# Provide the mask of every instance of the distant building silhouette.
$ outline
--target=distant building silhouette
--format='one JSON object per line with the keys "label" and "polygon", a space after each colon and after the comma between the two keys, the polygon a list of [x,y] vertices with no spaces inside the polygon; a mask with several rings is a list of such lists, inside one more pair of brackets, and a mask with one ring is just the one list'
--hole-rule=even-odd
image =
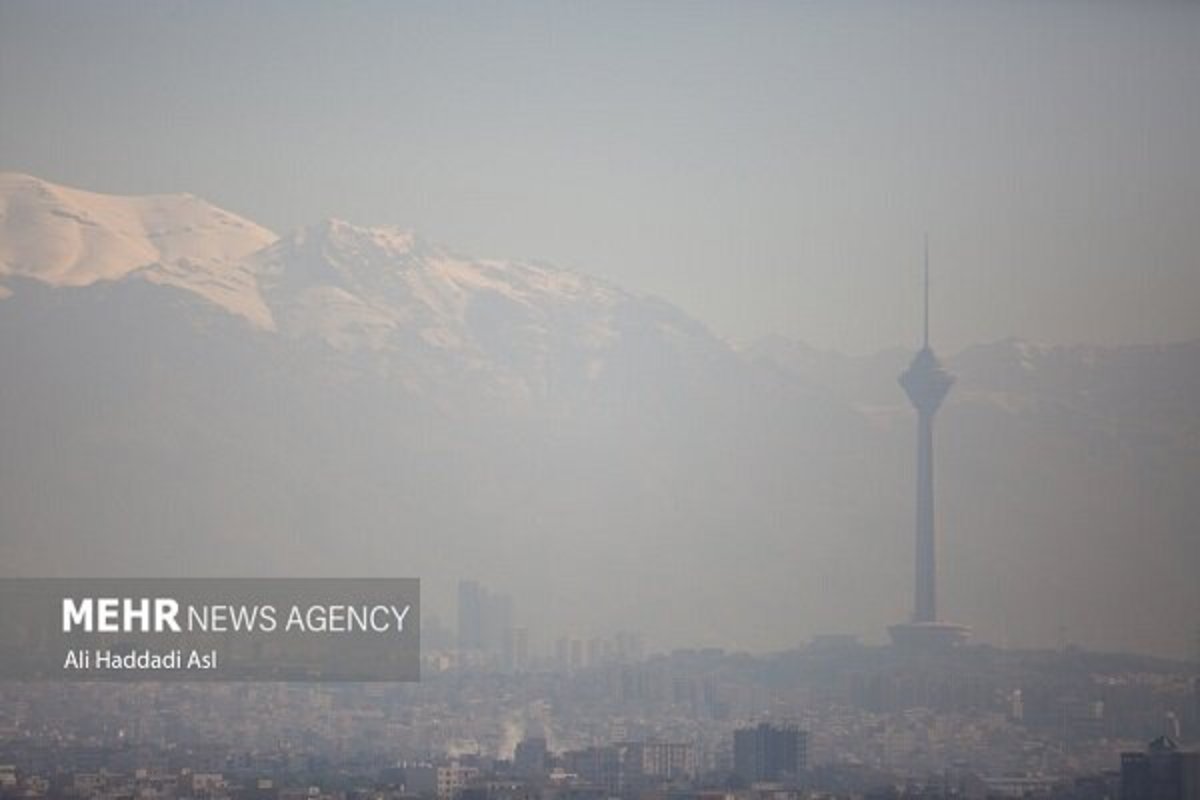
{"label": "distant building silhouette", "polygon": [[1145,752],[1124,752],[1121,757],[1121,800],[1200,800],[1200,753],[1181,751],[1171,738],[1163,736],[1151,742]]}
{"label": "distant building silhouette", "polygon": [[619,794],[625,790],[627,778],[626,767],[623,761],[623,750],[614,744],[563,752],[561,760],[566,770],[577,775],[582,782],[607,794]]}
{"label": "distant building silhouette", "polygon": [[761,723],[754,727],[739,729],[734,732],[734,774],[748,785],[758,782],[777,782],[790,778],[794,778],[807,766],[807,733],[792,725],[777,726],[767,723]]}
{"label": "distant building silhouette", "polygon": [[490,592],[476,580],[460,580],[458,587],[457,631],[459,651],[492,656],[507,663],[515,657],[515,648],[512,598],[507,595]]}
{"label": "distant building silhouette", "polygon": [[1200,741],[1200,676],[1193,677],[1192,686],[1192,710],[1190,724],[1190,738],[1196,741]]}
{"label": "distant building silhouette", "polygon": [[475,580],[460,580],[458,587],[457,631],[458,637],[458,646],[460,650],[479,650],[483,648],[484,635],[483,608],[484,602],[482,586]]}
{"label": "distant building silhouette", "polygon": [[513,762],[514,770],[518,776],[529,779],[543,777],[547,771],[548,754],[547,741],[542,737],[531,737],[522,740],[516,745]]}

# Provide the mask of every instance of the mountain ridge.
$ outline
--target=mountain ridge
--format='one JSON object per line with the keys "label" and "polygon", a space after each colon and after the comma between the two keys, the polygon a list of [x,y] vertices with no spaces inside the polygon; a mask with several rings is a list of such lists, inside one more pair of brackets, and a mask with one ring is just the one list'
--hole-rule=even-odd
{"label": "mountain ridge", "polygon": [[[600,632],[633,617],[658,642],[766,649],[790,646],[811,633],[853,629],[874,638],[907,614],[911,590],[913,415],[895,378],[913,355],[900,347],[858,359],[782,341],[737,350],[672,304],[540,262],[470,258],[396,227],[367,228],[332,219],[278,236],[247,229],[262,246],[237,256],[213,208],[191,198],[178,207],[215,225],[216,243],[176,235],[169,248],[148,242],[141,222],[99,248],[60,249],[41,278],[26,259],[39,243],[12,240],[13,218],[0,224],[0,254],[26,253],[0,270],[10,294],[0,304],[0,568],[7,574],[420,574],[432,607],[450,608],[455,580],[472,576],[513,593],[531,627],[545,631]],[[1200,515],[1196,398],[1200,393],[1200,342],[1154,348],[1054,348],[1004,341],[967,348],[945,360],[960,378],[938,419],[939,525],[943,603],[949,618],[971,624],[984,642],[1050,644],[1066,626],[1085,644],[1179,654],[1200,595],[1191,567],[1200,557],[1193,519]],[[50,232],[75,248],[88,224],[53,213],[50,201],[34,208]],[[67,203],[65,211],[102,223],[99,212]],[[671,615],[681,604],[708,608],[705,615]],[[118,244],[133,253],[143,264],[117,263]]]}
{"label": "mountain ridge", "polygon": [[[54,287],[79,287],[107,281],[144,280],[190,292],[249,323],[253,328],[298,340],[317,340],[338,352],[386,354],[419,376],[430,371],[429,357],[453,356],[462,372],[488,372],[512,394],[543,394],[549,377],[531,379],[530,370],[546,372],[564,364],[558,343],[569,343],[573,358],[584,359],[582,374],[568,376],[573,385],[596,378],[605,368],[607,351],[626,335],[702,340],[707,347],[724,350],[727,346],[699,323],[666,302],[635,295],[598,278],[540,262],[471,258],[395,226],[361,226],[333,217],[279,236],[189,194],[125,197],[74,190],[15,173],[0,175],[0,279],[29,278]],[[226,235],[230,225],[239,235]]]}

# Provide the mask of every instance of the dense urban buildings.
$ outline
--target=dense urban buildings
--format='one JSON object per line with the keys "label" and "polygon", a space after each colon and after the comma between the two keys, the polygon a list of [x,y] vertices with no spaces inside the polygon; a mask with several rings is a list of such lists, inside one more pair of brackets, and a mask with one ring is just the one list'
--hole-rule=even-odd
{"label": "dense urban buildings", "polygon": [[[538,650],[521,673],[462,664],[431,647],[420,684],[330,685],[313,684],[0,684],[0,797],[209,798],[292,800],[308,797],[350,798],[353,790],[443,800],[619,797],[640,800],[665,793],[679,800],[781,800],[799,796],[1000,798],[1026,795],[1064,800],[1118,800],[1124,770],[1128,786],[1190,786],[1157,779],[1159,763],[1188,763],[1200,741],[1192,664],[1079,651],[1007,651],[976,645],[934,651],[863,645],[848,639],[823,640],[769,657],[717,650],[683,650],[560,670],[552,648]],[[1177,724],[1180,738],[1146,745]],[[1154,800],[1162,793],[1151,787],[1139,797]]]}

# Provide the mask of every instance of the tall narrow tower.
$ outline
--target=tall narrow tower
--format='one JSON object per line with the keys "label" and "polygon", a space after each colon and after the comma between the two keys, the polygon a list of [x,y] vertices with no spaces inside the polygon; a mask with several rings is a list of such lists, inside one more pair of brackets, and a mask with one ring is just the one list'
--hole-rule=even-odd
{"label": "tall narrow tower", "polygon": [[890,631],[896,644],[955,644],[968,638],[969,630],[963,626],[938,622],[936,584],[936,544],[934,514],[933,429],[934,417],[954,383],[954,377],[938,360],[929,344],[929,250],[926,236],[924,255],[924,293],[922,346],[906,371],[899,376],[899,381],[917,412],[917,460],[914,606],[911,623],[893,626]]}

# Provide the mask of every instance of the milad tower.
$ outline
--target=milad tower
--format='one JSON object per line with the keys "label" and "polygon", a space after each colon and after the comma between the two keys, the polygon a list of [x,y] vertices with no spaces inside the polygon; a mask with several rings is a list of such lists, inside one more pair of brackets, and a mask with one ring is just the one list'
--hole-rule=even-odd
{"label": "milad tower", "polygon": [[933,424],[935,415],[954,383],[954,377],[941,363],[929,345],[929,249],[926,237],[924,267],[923,340],[921,348],[906,371],[900,375],[899,381],[917,412],[917,455],[914,607],[911,621],[889,627],[894,644],[908,646],[952,646],[965,641],[971,632],[967,626],[939,621],[937,611],[936,580],[936,550],[933,479]]}

